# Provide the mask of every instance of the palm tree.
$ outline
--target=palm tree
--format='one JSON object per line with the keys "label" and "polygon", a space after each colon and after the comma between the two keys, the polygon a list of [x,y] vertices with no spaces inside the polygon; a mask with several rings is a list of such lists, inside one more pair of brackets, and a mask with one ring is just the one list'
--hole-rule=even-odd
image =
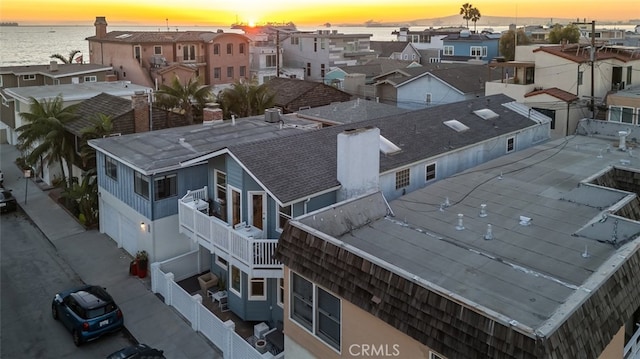
{"label": "palm tree", "polygon": [[[81,130],[81,136],[82,136],[80,148],[80,156],[84,167],[95,162],[95,149],[94,149],[88,145],[88,141],[93,139],[102,138],[110,135],[113,130],[112,117],[101,113],[96,113],[93,118],[93,126],[86,127]],[[88,174],[89,176],[95,172],[95,168],[90,168]]]}
{"label": "palm tree", "polygon": [[472,14],[472,10],[474,9],[472,5],[468,3],[464,3],[460,9],[460,15],[463,15],[463,19],[466,20],[466,26],[468,29],[468,23],[471,18]]}
{"label": "palm tree", "polygon": [[[28,152],[25,159],[27,163],[33,165],[43,158],[46,165],[59,162],[64,186],[68,186],[72,175],[72,168],[75,157],[75,149],[74,140],[66,132],[65,125],[76,118],[75,113],[75,105],[63,107],[63,96],[59,95],[52,99],[45,99],[40,102],[32,97],[30,107],[30,112],[21,112],[20,116],[27,123],[15,129],[19,134],[20,147]],[[67,165],[67,174],[65,174],[64,161]]]}
{"label": "palm tree", "polygon": [[50,58],[55,59],[57,59],[61,61],[65,64],[69,64],[73,63],[74,57],[82,51],[79,50],[73,50],[69,52],[68,58],[66,58],[62,55],[58,53],[51,55]]}
{"label": "palm tree", "polygon": [[476,25],[477,21],[481,18],[481,15],[478,9],[474,7],[474,8],[471,9],[470,15],[470,19],[474,24],[474,33],[477,33]]}
{"label": "palm tree", "polygon": [[239,117],[245,117],[263,114],[266,108],[274,107],[275,99],[275,94],[269,91],[268,87],[264,84],[258,85],[254,82],[250,82],[239,80],[234,83],[231,88],[227,88],[218,94],[218,99],[224,112],[224,116],[228,118],[232,115]]}
{"label": "palm tree", "polygon": [[194,123],[194,105],[199,108],[203,108],[205,104],[212,98],[212,93],[210,87],[201,85],[198,78],[190,78],[186,84],[182,85],[177,75],[172,81],[170,85],[161,85],[160,89],[156,92],[156,103],[161,107],[167,110],[179,107],[191,125]]}

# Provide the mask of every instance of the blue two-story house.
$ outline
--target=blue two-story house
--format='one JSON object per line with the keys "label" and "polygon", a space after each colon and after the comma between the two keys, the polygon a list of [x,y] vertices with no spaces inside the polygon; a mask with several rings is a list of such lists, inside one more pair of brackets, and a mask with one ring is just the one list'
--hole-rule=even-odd
{"label": "blue two-story house", "polygon": [[501,34],[472,33],[468,30],[462,30],[457,34],[450,34],[442,39],[443,45],[441,59],[442,62],[465,62],[471,60],[479,60],[485,63],[491,62],[495,57],[499,56],[499,42]]}

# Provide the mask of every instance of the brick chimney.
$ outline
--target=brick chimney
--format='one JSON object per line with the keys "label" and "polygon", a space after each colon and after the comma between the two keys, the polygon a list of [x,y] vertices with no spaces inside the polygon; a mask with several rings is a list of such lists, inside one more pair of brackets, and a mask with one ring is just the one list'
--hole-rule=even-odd
{"label": "brick chimney", "polygon": [[366,127],[364,128],[347,130],[337,135],[337,179],[341,183],[341,187],[337,194],[337,198],[338,202],[359,196],[370,192],[379,190],[380,150],[380,129],[373,127]]}
{"label": "brick chimney", "polygon": [[106,37],[107,31],[107,25],[106,18],[103,16],[97,16],[95,22],[94,21],[95,31],[95,36],[98,38],[102,38]]}
{"label": "brick chimney", "polygon": [[203,124],[212,124],[218,122],[223,122],[223,111],[219,107],[218,103],[207,103],[205,108],[203,110]]}
{"label": "brick chimney", "polygon": [[132,105],[134,116],[134,132],[146,132],[150,130],[150,113],[148,99],[148,95],[143,91],[136,91],[132,98]]}

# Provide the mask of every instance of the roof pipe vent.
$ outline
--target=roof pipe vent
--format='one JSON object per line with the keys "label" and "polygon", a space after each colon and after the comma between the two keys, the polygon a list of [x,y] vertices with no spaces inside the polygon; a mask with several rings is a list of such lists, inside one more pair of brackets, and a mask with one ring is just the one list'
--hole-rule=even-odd
{"label": "roof pipe vent", "polygon": [[486,240],[492,240],[494,238],[493,235],[492,230],[492,226],[491,224],[487,224],[487,229],[485,234],[483,238]]}
{"label": "roof pipe vent", "polygon": [[626,151],[626,139],[629,134],[629,132],[627,131],[618,131],[619,141],[619,150],[622,151]]}
{"label": "roof pipe vent", "polygon": [[481,218],[487,217],[486,206],[488,205],[484,204],[481,204],[480,206],[480,210],[479,217],[483,217]]}
{"label": "roof pipe vent", "polygon": [[458,218],[456,227],[454,228],[459,231],[466,229],[465,228],[463,224],[463,219],[464,215],[460,213],[460,214],[457,215]]}

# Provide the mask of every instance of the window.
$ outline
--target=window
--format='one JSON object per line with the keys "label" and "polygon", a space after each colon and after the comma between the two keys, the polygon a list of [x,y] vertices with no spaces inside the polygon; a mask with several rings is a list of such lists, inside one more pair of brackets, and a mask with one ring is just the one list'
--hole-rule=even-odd
{"label": "window", "polygon": [[396,172],[396,183],[395,188],[398,189],[409,186],[410,184],[410,168],[407,168]]}
{"label": "window", "polygon": [[84,82],[97,82],[97,76],[85,76],[84,78]]}
{"label": "window", "polygon": [[115,180],[117,180],[117,163],[114,159],[105,156],[105,172],[107,176]]}
{"label": "window", "polygon": [[291,320],[305,328],[324,342],[336,349],[340,351],[341,335],[341,306],[340,299],[309,281],[293,272],[291,272],[291,297],[290,314]]}
{"label": "window", "polygon": [[234,68],[230,66],[231,67],[227,67],[227,77],[229,78],[233,78],[234,76]]}
{"label": "window", "polygon": [[213,47],[213,51],[214,55],[220,55],[220,44],[214,44]]}
{"label": "window", "polygon": [[430,163],[432,164],[427,164],[425,168],[426,170],[425,180],[428,182],[436,179],[436,163]]}
{"label": "window", "polygon": [[627,69],[627,74],[626,85],[628,86],[632,84],[632,66],[628,66]]}
{"label": "window", "polygon": [[221,79],[221,68],[219,67],[215,67],[214,70],[214,79]]}
{"label": "window", "polygon": [[139,62],[141,59],[141,53],[142,51],[141,46],[137,45],[135,46],[134,47],[134,56]]}
{"label": "window", "polygon": [[160,46],[154,46],[154,54],[157,55],[161,55],[162,53],[162,47]]}
{"label": "window", "polygon": [[246,44],[243,43],[239,44],[239,52],[240,54],[244,54],[245,52],[245,45]]}
{"label": "window", "polygon": [[155,177],[155,200],[173,197],[177,195],[177,178],[176,174],[172,174],[164,176]]}
{"label": "window", "polygon": [[242,77],[246,77],[246,66],[240,66],[239,69],[239,76]]}
{"label": "window", "polygon": [[584,71],[579,71],[578,74],[578,80],[577,78],[578,85],[583,85],[583,77]]}
{"label": "window", "polygon": [[486,57],[487,55],[487,47],[479,46],[471,46],[470,49],[470,55],[473,57]]}
{"label": "window", "polygon": [[453,56],[454,54],[454,47],[452,46],[444,46],[443,49],[443,55],[446,56]]}
{"label": "window", "polygon": [[324,78],[325,76],[325,64],[321,64],[321,70],[320,68],[321,77]]}
{"label": "window", "polygon": [[294,45],[298,45],[299,43],[299,38],[294,36],[292,36],[291,39],[291,44]]}
{"label": "window", "polygon": [[229,43],[230,44],[227,44],[226,48],[226,52],[228,55],[232,55],[233,53],[233,44]]}
{"label": "window", "polygon": [[283,229],[287,221],[291,219],[292,217],[292,205],[291,205],[283,207],[279,206],[278,205],[279,210],[278,219],[278,229],[281,230]]}
{"label": "window", "polygon": [[618,122],[629,123],[633,123],[633,114],[634,110],[630,107],[610,106],[609,113],[609,121]]}
{"label": "window", "polygon": [[183,61],[195,61],[196,57],[195,52],[195,45],[183,45]]}
{"label": "window", "polygon": [[408,54],[402,54],[403,61],[404,60],[408,60]]}
{"label": "window", "polygon": [[227,200],[226,173],[222,172],[218,170],[215,170],[214,182],[214,197],[216,204],[215,212],[217,217],[226,222],[227,216],[227,209],[226,202]]}
{"label": "window", "polygon": [[217,265],[226,270],[228,269],[228,261],[218,255],[216,255],[216,259],[215,261]]}
{"label": "window", "polygon": [[134,180],[134,192],[139,195],[145,198],[145,199],[149,199],[149,180],[148,176],[146,176],[136,171],[135,173]]}
{"label": "window", "polygon": [[238,296],[242,297],[241,290],[241,272],[239,268],[233,265],[232,264],[230,273],[231,277],[231,285],[230,289],[235,292]]}
{"label": "window", "polygon": [[307,63],[306,68],[306,76],[310,77],[311,75],[311,63]]}
{"label": "window", "polygon": [[321,49],[325,49],[326,47],[326,38],[321,38],[320,41]]}
{"label": "window", "polygon": [[278,278],[278,284],[277,299],[277,303],[280,307],[284,307],[284,278]]}
{"label": "window", "polygon": [[251,278],[249,285],[249,300],[266,300],[266,278]]}
{"label": "window", "polygon": [[432,101],[432,95],[431,93],[427,93],[425,97],[425,102],[427,105],[431,105]]}
{"label": "window", "polygon": [[273,55],[266,55],[266,67],[276,67],[277,65],[277,59],[275,54],[271,54]]}
{"label": "window", "polygon": [[506,152],[509,153],[514,151],[515,147],[515,137],[509,137],[507,140]]}
{"label": "window", "polygon": [[314,38],[314,52],[317,52],[318,46],[318,38]]}
{"label": "window", "polygon": [[31,81],[36,79],[36,76],[33,74],[29,74],[31,75],[24,75],[23,74],[22,79],[26,81]]}

